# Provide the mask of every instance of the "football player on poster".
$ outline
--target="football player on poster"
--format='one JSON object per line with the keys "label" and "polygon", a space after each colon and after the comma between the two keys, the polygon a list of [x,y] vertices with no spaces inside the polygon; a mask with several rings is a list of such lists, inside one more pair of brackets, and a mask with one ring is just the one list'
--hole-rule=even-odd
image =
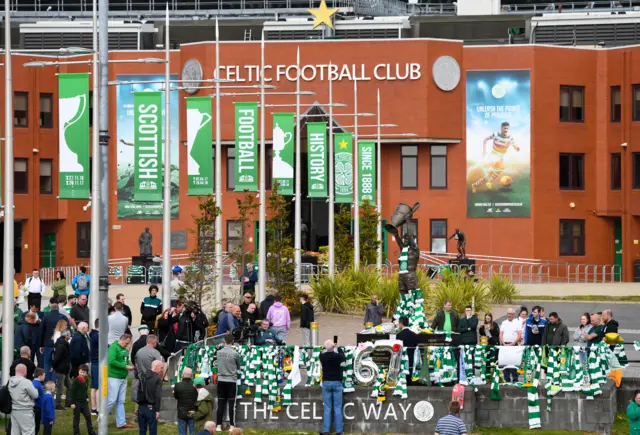
{"label": "football player on poster", "polygon": [[[487,160],[486,151],[486,145],[488,141],[493,141],[492,151],[488,158],[488,160],[483,166],[489,167],[488,174],[485,170],[485,175],[472,184],[472,192],[476,193],[476,188],[485,184],[488,189],[492,189],[492,183],[497,179],[499,179],[504,169],[504,159],[506,154],[510,147],[513,147],[518,153],[521,149],[516,145],[515,140],[509,133],[510,124],[506,121],[501,124],[501,128],[500,132],[493,133],[483,141],[483,158]],[[509,180],[504,180],[500,179],[501,184],[505,185],[509,185],[511,181],[509,176]]]}

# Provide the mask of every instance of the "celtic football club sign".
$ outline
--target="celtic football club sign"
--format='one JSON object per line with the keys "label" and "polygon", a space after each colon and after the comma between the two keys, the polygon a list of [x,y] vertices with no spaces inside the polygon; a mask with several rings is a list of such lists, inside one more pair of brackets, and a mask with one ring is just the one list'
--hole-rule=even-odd
{"label": "celtic football club sign", "polygon": [[326,198],[328,193],[327,184],[327,157],[326,134],[326,122],[307,122],[308,142],[308,197],[313,198]]}
{"label": "celtic football club sign", "polygon": [[135,158],[134,173],[134,201],[162,202],[162,156],[161,152],[162,140],[162,92],[134,92],[134,99]]}
{"label": "celtic football club sign", "polygon": [[236,166],[235,192],[249,191],[254,192],[258,191],[258,167],[257,144],[257,123],[258,104],[254,102],[237,102],[235,105],[235,121],[236,133],[235,137],[236,155],[235,160]]}
{"label": "celtic football club sign", "polygon": [[358,151],[360,175],[359,186],[359,199],[361,203],[367,200],[374,203],[376,199],[376,146],[375,142],[367,141],[363,141],[358,144],[359,148]]}
{"label": "celtic football club sign", "polygon": [[334,135],[335,161],[335,203],[351,203],[353,192],[353,165],[352,142],[352,135],[349,133],[340,133]]}

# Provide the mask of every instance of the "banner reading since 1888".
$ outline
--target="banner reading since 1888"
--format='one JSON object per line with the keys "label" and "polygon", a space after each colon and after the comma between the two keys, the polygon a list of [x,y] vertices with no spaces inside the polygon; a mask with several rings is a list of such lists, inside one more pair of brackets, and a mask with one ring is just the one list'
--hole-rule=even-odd
{"label": "banner reading since 1888", "polygon": [[236,171],[235,192],[249,191],[254,192],[258,191],[258,160],[257,145],[258,123],[257,119],[258,105],[256,102],[235,102],[235,157]]}
{"label": "banner reading since 1888", "polygon": [[361,203],[368,199],[372,204],[376,204],[376,143],[371,141],[363,141],[358,143],[358,159],[360,180],[359,181],[359,199]]}
{"label": "banner reading since 1888", "polygon": [[353,199],[353,165],[352,142],[352,133],[336,133],[334,137],[335,160],[334,164],[335,198],[335,203],[352,203]]}
{"label": "banner reading since 1888", "polygon": [[295,122],[293,113],[274,113],[273,118],[273,183],[279,183],[279,193],[283,195],[294,195],[294,189],[294,128]]}
{"label": "banner reading since 1888", "polygon": [[307,122],[308,152],[308,198],[323,198],[328,196],[327,179],[327,135],[325,122]]}
{"label": "banner reading since 1888", "polygon": [[78,74],[59,74],[59,140],[60,184],[59,199],[90,199],[89,154],[90,150],[89,101],[88,73]]}
{"label": "banner reading since 1888", "polygon": [[526,70],[509,70],[507,71],[467,71],[466,137],[467,167],[467,217],[530,217],[530,72]]}
{"label": "banner reading since 1888", "polygon": [[187,154],[188,162],[187,166],[188,176],[188,195],[201,196],[212,194],[214,185],[213,176],[212,131],[211,97],[186,97],[186,103],[187,125]]}
{"label": "banner reading since 1888", "polygon": [[162,202],[162,190],[163,183],[162,158],[162,92],[135,92],[134,97],[134,139],[135,149],[134,172],[134,201],[153,202]]}

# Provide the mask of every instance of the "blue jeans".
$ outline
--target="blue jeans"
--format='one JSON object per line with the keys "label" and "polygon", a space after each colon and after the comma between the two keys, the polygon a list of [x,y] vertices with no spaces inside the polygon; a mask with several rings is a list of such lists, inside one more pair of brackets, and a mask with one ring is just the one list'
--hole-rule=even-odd
{"label": "blue jeans", "polygon": [[518,374],[517,369],[511,368],[505,368],[503,372],[505,382],[518,382]]}
{"label": "blue jeans", "polygon": [[148,425],[149,431],[149,435],[157,435],[157,425],[156,412],[153,408],[148,405],[140,405],[138,413],[139,433],[141,435],[146,435]]}
{"label": "blue jeans", "polygon": [[126,424],[126,420],[124,404],[125,403],[127,384],[127,379],[108,378],[108,395],[107,399],[108,407],[108,413],[110,414],[113,407],[115,404],[115,412],[116,426],[121,427]]}
{"label": "blue jeans", "polygon": [[178,434],[181,435],[186,435],[187,433],[187,427],[188,425],[190,435],[195,435],[195,421],[196,420],[192,419],[185,420],[178,418]]}
{"label": "blue jeans", "polygon": [[343,399],[343,391],[342,382],[336,381],[323,381],[322,387],[324,411],[323,426],[323,433],[330,433],[331,423],[331,414],[333,409],[335,421],[335,433],[343,433],[343,411],[342,407]]}
{"label": "blue jeans", "polygon": [[51,371],[53,357],[54,347],[44,347],[44,360],[45,378],[45,382],[51,381],[56,382],[56,373]]}

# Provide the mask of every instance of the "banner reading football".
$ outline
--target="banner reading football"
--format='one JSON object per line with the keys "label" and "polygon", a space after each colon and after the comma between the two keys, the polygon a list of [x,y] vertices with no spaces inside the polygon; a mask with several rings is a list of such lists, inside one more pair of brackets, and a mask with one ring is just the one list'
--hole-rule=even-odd
{"label": "banner reading football", "polygon": [[90,198],[89,163],[90,142],[89,109],[89,88],[88,74],[59,74],[59,138],[60,186],[59,199],[86,199]]}
{"label": "banner reading football", "polygon": [[293,162],[294,156],[294,113],[274,113],[273,118],[273,183],[279,183],[279,193],[283,195],[294,195],[294,166]]}
{"label": "banner reading football", "polygon": [[200,196],[205,196],[213,193],[213,170],[211,97],[186,97],[186,104],[187,124],[188,190],[187,195]]}
{"label": "banner reading football", "polygon": [[467,71],[466,88],[467,95],[466,118],[467,188],[467,217],[530,217],[530,123],[530,72],[526,70],[509,70],[507,71]]}
{"label": "banner reading football", "polygon": [[257,145],[257,108],[258,104],[255,102],[235,102],[235,146],[236,154],[235,161],[236,171],[235,192],[249,191],[254,192],[258,191],[258,168]]}
{"label": "banner reading football", "polygon": [[307,122],[308,144],[308,198],[322,198],[327,197],[328,193],[327,184],[327,153],[326,126],[326,122]]}
{"label": "banner reading football", "polygon": [[[137,75],[116,75],[117,82],[130,82],[117,86],[117,192],[117,219],[161,219],[163,215],[163,202],[151,201],[140,202],[134,201],[136,157],[135,135],[136,136],[134,109],[134,96],[135,92],[163,91],[165,75],[135,74]],[[171,211],[172,219],[178,218],[179,212],[179,142],[179,91],[170,91],[170,116],[164,113],[164,91],[161,96],[162,103],[160,107],[163,119],[170,123],[171,166]],[[160,161],[164,161],[164,151],[163,142],[160,142]],[[178,75],[172,75],[170,80],[174,81],[178,79]],[[165,134],[164,125],[162,124],[161,137]],[[164,173],[161,167],[160,174]]]}
{"label": "banner reading football", "polygon": [[334,135],[335,162],[334,167],[335,191],[335,203],[352,203],[353,199],[353,165],[352,142],[352,133],[339,133]]}
{"label": "banner reading football", "polygon": [[359,187],[359,198],[361,204],[368,199],[372,205],[376,203],[376,143],[371,141],[364,141],[358,143],[359,176],[360,174]]}
{"label": "banner reading football", "polygon": [[134,127],[135,131],[134,138],[135,151],[134,170],[134,201],[153,202],[162,202],[162,192],[163,183],[162,174],[162,157],[161,153],[162,147],[162,94],[158,92],[135,92],[134,97]]}

